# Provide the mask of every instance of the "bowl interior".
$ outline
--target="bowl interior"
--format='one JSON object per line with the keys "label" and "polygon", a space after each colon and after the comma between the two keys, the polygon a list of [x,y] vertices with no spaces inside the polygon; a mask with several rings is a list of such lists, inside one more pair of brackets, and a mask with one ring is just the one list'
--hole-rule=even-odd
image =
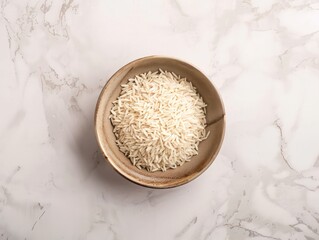
{"label": "bowl interior", "polygon": [[[96,131],[99,144],[105,156],[116,170],[125,177],[134,182],[145,186],[157,188],[167,188],[181,185],[190,181],[202,173],[214,160],[220,148],[223,139],[225,127],[224,115],[225,114],[222,102],[216,90],[209,80],[198,70],[192,66],[180,60],[163,57],[152,56],[136,60],[126,65],[113,75],[104,88],[101,93],[97,105],[95,119]],[[110,111],[112,107],[112,102],[119,96],[121,89],[121,84],[127,83],[128,79],[145,72],[158,70],[159,68],[170,71],[187,78],[195,87],[207,105],[207,131],[211,132],[208,138],[199,144],[199,155],[192,157],[191,161],[186,163],[182,166],[175,169],[170,169],[165,172],[158,171],[156,172],[148,172],[145,170],[140,170],[131,164],[130,160],[119,150],[115,142],[115,137],[113,133],[113,127],[109,119]]]}

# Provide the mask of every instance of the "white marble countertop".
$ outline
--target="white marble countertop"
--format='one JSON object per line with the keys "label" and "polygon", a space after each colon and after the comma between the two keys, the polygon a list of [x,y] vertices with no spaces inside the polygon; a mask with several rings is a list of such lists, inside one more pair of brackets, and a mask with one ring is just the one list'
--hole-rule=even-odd
{"label": "white marble countertop", "polygon": [[[202,0],[198,1],[184,0],[143,1],[125,0],[120,1],[104,0],[1,0],[0,19],[0,135],[0,240],[7,240],[136,239],[142,240],[191,239],[315,240],[319,239],[319,6],[319,1],[303,0],[222,0]],[[227,128],[224,144],[218,157],[206,172],[194,181],[181,187],[167,190],[154,190],[138,186],[124,179],[112,169],[99,153],[94,133],[93,118],[96,100],[102,87],[114,72],[128,62],[137,58],[155,54],[176,57],[194,64],[208,76],[219,90],[224,100],[227,117]]]}

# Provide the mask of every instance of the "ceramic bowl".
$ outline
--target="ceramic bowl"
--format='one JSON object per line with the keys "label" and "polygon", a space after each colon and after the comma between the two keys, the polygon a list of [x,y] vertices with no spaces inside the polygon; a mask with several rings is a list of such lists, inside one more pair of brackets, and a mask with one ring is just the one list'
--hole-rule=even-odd
{"label": "ceramic bowl", "polygon": [[[123,176],[129,180],[140,185],[153,188],[166,188],[175,187],[189,182],[197,177],[207,169],[212,163],[216,157],[222,144],[225,130],[225,112],[221,98],[216,89],[208,78],[200,71],[193,66],[183,61],[167,57],[157,56],[149,56],[131,62],[121,68],[111,77],[102,90],[96,105],[95,118],[95,122],[96,134],[99,145],[105,157],[114,168],[117,171]],[[110,111],[112,107],[112,102],[119,96],[122,84],[126,83],[128,79],[145,72],[158,70],[159,68],[176,73],[176,74],[187,78],[195,87],[207,105],[207,112],[206,116],[207,124],[207,131],[211,132],[208,138],[199,144],[199,155],[192,157],[191,162],[187,162],[182,166],[162,172],[163,171],[149,172],[143,169],[141,170],[131,164],[130,160],[120,151],[115,142],[116,139],[113,133],[113,127],[109,119]]]}

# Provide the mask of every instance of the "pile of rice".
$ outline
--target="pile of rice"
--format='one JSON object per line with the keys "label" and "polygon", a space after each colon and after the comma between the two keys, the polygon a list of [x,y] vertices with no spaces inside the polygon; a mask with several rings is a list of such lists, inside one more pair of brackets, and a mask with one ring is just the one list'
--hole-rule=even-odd
{"label": "pile of rice", "polygon": [[152,172],[160,170],[165,171],[171,168],[175,168],[182,165],[186,162],[193,156],[198,154],[198,148],[199,142],[207,138],[209,131],[206,135],[206,120],[205,116],[206,110],[206,105],[190,82],[171,72],[164,71],[160,69],[159,71],[141,74],[129,79],[127,84],[121,85],[121,91],[120,95],[113,103],[110,116],[111,121],[114,127],[113,131],[117,139],[116,142],[120,150],[131,160],[132,164],[141,169],[145,169]]}

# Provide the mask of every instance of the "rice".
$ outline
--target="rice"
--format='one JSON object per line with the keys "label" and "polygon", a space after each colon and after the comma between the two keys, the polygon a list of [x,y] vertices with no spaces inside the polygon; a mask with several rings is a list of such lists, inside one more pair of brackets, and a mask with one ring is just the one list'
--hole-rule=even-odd
{"label": "rice", "polygon": [[206,125],[206,105],[201,97],[197,92],[192,83],[172,72],[169,72],[159,69],[159,71],[143,73],[128,80],[128,83],[121,85],[121,91],[120,95],[113,103],[110,115],[110,119],[114,127],[113,131],[116,137],[116,143],[121,151],[129,158],[133,165],[140,169],[145,169],[152,172],[161,170],[161,171],[182,166],[185,162],[190,161],[191,157],[198,154],[198,146],[201,141],[207,138],[208,134],[205,129]]}

